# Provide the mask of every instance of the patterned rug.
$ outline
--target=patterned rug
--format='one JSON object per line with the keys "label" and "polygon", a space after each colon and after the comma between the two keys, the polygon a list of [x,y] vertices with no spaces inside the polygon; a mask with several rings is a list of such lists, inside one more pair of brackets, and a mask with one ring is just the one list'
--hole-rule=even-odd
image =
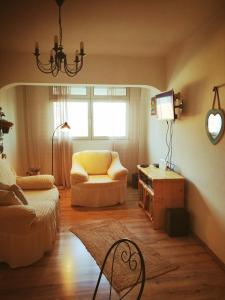
{"label": "patterned rug", "polygon": [[[154,278],[170,271],[175,270],[178,266],[169,262],[165,259],[151,247],[141,241],[124,226],[120,221],[110,219],[112,220],[106,220],[87,222],[79,223],[71,228],[71,232],[75,234],[82,242],[93,257],[101,269],[102,265],[107,252],[114,242],[120,239],[125,238],[132,240],[138,245],[142,252],[145,263],[146,279]],[[112,285],[117,292],[119,292],[129,287],[133,284],[139,273],[140,269],[136,268],[135,272],[131,272],[128,265],[123,263],[119,257],[123,251],[128,249],[121,249],[115,259],[114,268],[114,273]],[[109,256],[106,265],[103,272],[109,281],[110,279],[112,260],[112,256]]]}

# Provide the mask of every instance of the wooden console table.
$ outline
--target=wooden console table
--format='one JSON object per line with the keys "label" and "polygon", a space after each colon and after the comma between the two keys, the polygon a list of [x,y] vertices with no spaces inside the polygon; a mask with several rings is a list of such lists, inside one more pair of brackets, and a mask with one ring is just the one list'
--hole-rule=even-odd
{"label": "wooden console table", "polygon": [[145,212],[152,222],[154,229],[165,229],[165,212],[166,208],[177,208],[184,207],[184,177],[172,171],[165,171],[150,165],[149,167],[143,168],[138,164],[138,178],[139,176],[138,187],[140,196],[139,201],[139,205],[143,208]]}

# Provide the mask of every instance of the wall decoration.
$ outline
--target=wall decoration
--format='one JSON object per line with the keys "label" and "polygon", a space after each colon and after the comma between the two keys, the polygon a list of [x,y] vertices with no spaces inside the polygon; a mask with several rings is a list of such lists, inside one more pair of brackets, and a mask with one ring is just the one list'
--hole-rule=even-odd
{"label": "wall decoration", "polygon": [[[223,86],[225,86],[225,84],[219,86],[217,86],[213,88],[214,94],[213,103],[212,107],[207,113],[205,121],[206,132],[209,139],[212,144],[217,144],[220,140],[224,132],[224,127],[225,119],[223,110],[221,109],[220,102],[219,93],[218,89]],[[217,103],[218,108],[216,108],[216,101]]]}
{"label": "wall decoration", "polygon": [[3,142],[3,137],[5,133],[6,135],[9,131],[9,130],[13,125],[13,123],[4,119],[5,116],[4,111],[3,113],[1,106],[0,108],[0,155],[3,159],[4,158],[7,156],[3,153],[4,149]]}

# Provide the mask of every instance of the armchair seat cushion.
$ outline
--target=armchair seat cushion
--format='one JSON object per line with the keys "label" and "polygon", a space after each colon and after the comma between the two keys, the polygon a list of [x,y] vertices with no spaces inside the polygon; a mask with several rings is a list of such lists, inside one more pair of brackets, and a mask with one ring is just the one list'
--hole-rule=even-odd
{"label": "armchair seat cushion", "polygon": [[103,185],[106,184],[113,184],[113,181],[114,183],[117,181],[114,181],[107,175],[90,175],[88,181],[83,184],[86,184],[88,187],[88,185],[99,184]]}

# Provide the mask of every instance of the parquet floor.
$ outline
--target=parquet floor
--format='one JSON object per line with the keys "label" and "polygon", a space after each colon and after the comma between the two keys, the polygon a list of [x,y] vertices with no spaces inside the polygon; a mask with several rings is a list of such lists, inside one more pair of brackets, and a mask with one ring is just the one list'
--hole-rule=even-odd
{"label": "parquet floor", "polygon": [[[88,220],[114,218],[118,219],[124,223],[128,229],[149,244],[164,257],[170,259],[171,262],[177,263],[180,267],[176,270],[163,275],[157,278],[146,281],[143,300],[225,300],[225,272],[221,268],[199,243],[191,237],[174,238],[170,238],[163,232],[153,230],[149,221],[142,210],[137,204],[138,195],[137,190],[128,187],[128,195],[126,204],[110,208],[95,209],[77,208],[70,207],[70,191],[61,191],[61,219],[60,232],[53,250],[36,263],[28,267],[15,269],[11,269],[5,264],[0,264],[0,300],[21,300],[19,299],[40,300],[87,300],[92,299],[93,292],[95,287],[97,278],[99,273],[99,269],[94,260],[86,250],[83,244],[68,229],[77,222]],[[104,279],[100,289],[100,297],[97,299],[107,299],[106,294],[108,284]],[[114,297],[116,300],[117,296],[114,292]]]}

